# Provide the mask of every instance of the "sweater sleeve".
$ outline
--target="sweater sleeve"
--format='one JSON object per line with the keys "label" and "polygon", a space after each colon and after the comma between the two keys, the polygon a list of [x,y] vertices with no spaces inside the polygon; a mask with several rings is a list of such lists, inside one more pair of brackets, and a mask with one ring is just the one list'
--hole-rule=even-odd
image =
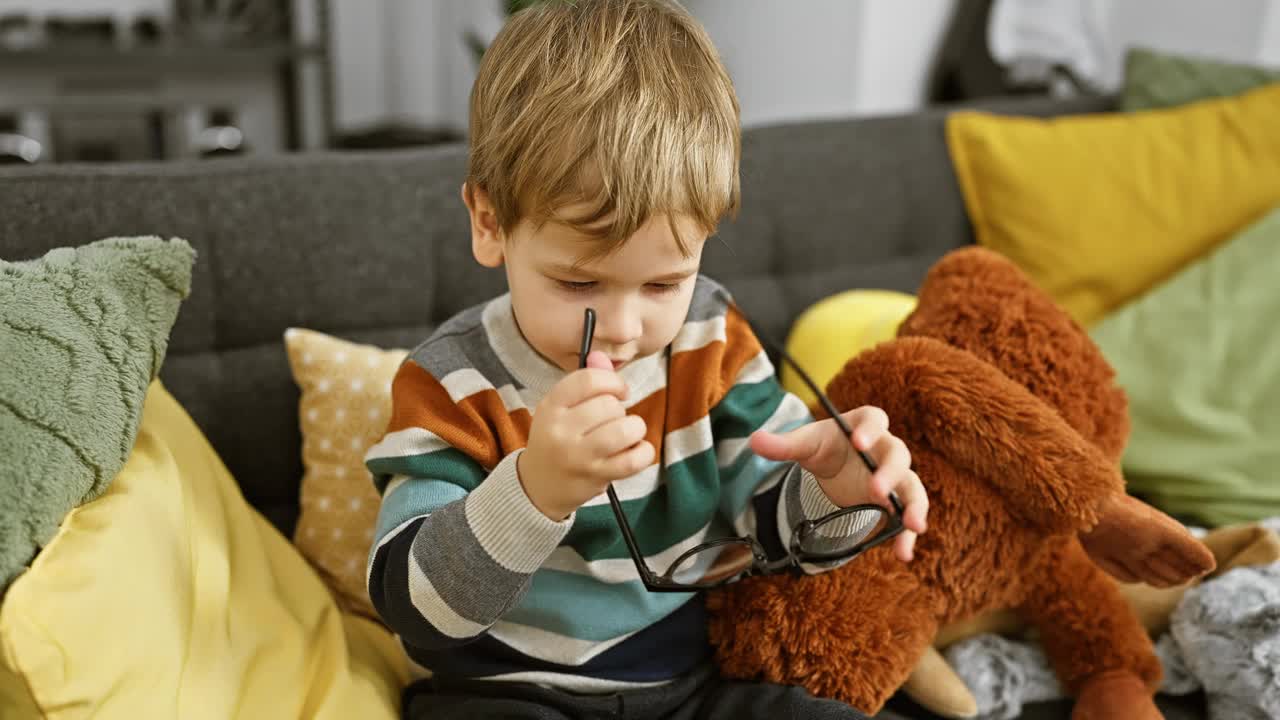
{"label": "sweater sleeve", "polygon": [[[756,455],[749,447],[749,436],[758,429],[782,434],[814,421],[810,411],[797,396],[784,390],[776,378],[774,367],[747,323],[731,308],[725,322],[725,345],[721,376],[732,379],[719,401],[712,407],[710,415],[719,471],[722,477],[722,510],[738,533],[755,537],[772,559],[783,556],[791,545],[793,528],[805,520],[816,520],[840,509],[823,491],[816,478],[796,463],[773,461]],[[865,524],[853,515],[822,533],[834,537],[853,537],[865,532]],[[832,569],[847,561],[803,566],[810,573]]]}
{"label": "sweater sleeve", "polygon": [[[568,532],[574,517],[556,523],[544,515],[528,500],[516,472],[522,448],[503,454],[483,428],[502,424],[492,416],[503,405],[490,402],[457,403],[440,382],[409,360],[397,374],[392,391],[393,417],[387,434],[366,454],[366,463],[382,496],[373,545],[367,569],[368,588],[374,607],[392,630],[417,647],[432,648],[461,644],[477,638],[521,600],[533,575]],[[488,471],[479,461],[496,455],[501,457]]]}

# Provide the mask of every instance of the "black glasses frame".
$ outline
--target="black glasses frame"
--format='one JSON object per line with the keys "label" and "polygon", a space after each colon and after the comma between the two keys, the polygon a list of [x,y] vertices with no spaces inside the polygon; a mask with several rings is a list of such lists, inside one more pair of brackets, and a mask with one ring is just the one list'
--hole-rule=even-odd
{"label": "black glasses frame", "polygon": [[[747,576],[773,574],[785,571],[799,572],[802,563],[827,563],[855,557],[894,538],[904,530],[902,517],[903,507],[895,492],[889,495],[892,512],[877,504],[864,504],[843,508],[815,520],[804,520],[793,527],[790,544],[785,557],[771,561],[758,541],[749,536],[731,536],[702,543],[681,554],[669,567],[678,569],[684,560],[713,548],[734,544],[749,546],[754,562],[740,572],[715,580],[689,583],[672,578],[672,570],[660,575],[650,568],[641,551],[617,494],[611,482],[606,489],[609,502],[629,552],[644,585],[650,592],[689,592],[720,587]],[[803,550],[804,541],[822,526],[851,514],[873,510],[887,514],[885,527],[870,538],[849,548],[834,552],[816,552]],[[756,333],[757,337],[793,368],[818,399],[846,436],[852,437],[852,430],[828,398],[787,352]],[[595,326],[595,311],[588,307],[584,313],[584,323],[578,366],[583,369],[592,344]],[[854,448],[871,474],[877,470],[877,463],[864,450]],[[735,308],[745,318],[745,314]]]}

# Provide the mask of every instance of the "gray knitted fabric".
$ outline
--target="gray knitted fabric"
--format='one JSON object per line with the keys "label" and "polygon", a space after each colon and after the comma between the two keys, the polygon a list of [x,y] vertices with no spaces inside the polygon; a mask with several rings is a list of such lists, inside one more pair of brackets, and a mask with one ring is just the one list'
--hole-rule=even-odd
{"label": "gray knitted fabric", "polygon": [[[1064,693],[1042,649],[1036,644],[1012,640],[986,633],[952,645],[945,653],[946,658],[974,695],[978,708],[977,720],[1010,720],[1021,715],[1023,704],[1065,698]],[[1188,694],[1199,689],[1201,684],[1186,666],[1172,634],[1164,634],[1154,646],[1166,672],[1161,691],[1173,695]],[[1234,717],[1229,715],[1214,715],[1215,720]]]}
{"label": "gray knitted fabric", "polygon": [[[1204,689],[1208,697],[1211,720],[1263,720],[1280,718],[1280,562],[1267,566],[1235,569],[1189,590],[1171,618],[1171,631],[1160,637],[1154,646],[1165,670],[1161,691],[1175,696]],[[976,697],[980,720],[1009,720],[1018,716],[1024,704],[1065,697],[1042,650],[1036,645],[992,635],[980,635],[951,646],[944,655]],[[1280,533],[1280,519],[1270,519],[1263,524]]]}
{"label": "gray knitted fabric", "polygon": [[1171,632],[1190,670],[1206,689],[1211,716],[1216,720],[1261,720],[1280,717],[1280,562],[1265,566],[1237,568],[1188,591],[1172,616]]}
{"label": "gray knitted fabric", "polygon": [[1188,666],[1174,636],[1168,632],[1158,638],[1155,644],[1156,653],[1163,666],[1164,676],[1161,691],[1171,695],[1180,695],[1189,694],[1202,688],[1202,684]]}
{"label": "gray knitted fabric", "polygon": [[1038,645],[1010,640],[994,634],[983,634],[965,640],[949,647],[944,654],[949,663],[973,693],[977,704],[979,720],[1010,720],[1019,716],[1025,703],[1061,698],[1063,693],[1042,649]]}

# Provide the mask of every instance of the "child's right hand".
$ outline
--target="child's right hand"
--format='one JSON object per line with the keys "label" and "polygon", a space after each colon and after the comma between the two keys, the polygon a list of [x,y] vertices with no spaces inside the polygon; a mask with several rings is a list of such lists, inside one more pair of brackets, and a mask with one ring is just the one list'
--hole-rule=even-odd
{"label": "child's right hand", "polygon": [[562,521],[588,500],[604,492],[610,482],[631,476],[651,464],[655,456],[655,448],[645,440],[646,424],[639,416],[628,416],[622,403],[629,393],[626,384],[603,353],[591,352],[586,367],[569,374],[556,384],[534,409],[527,447],[517,461],[517,473],[527,496],[538,509],[554,521]]}

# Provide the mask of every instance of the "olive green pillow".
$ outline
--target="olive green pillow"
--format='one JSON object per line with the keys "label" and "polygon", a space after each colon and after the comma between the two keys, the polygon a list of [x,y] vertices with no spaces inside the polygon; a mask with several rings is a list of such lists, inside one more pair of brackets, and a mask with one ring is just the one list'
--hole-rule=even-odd
{"label": "olive green pillow", "polygon": [[1126,111],[1146,110],[1175,106],[1210,98],[1236,95],[1267,84],[1280,82],[1280,70],[1176,55],[1144,49],[1134,49],[1127,52],[1121,103],[1121,108]]}
{"label": "olive green pillow", "polygon": [[0,263],[0,593],[28,565],[39,548],[52,538],[67,511],[103,493],[129,456],[135,439],[146,389],[160,368],[180,303],[189,293],[194,251],[185,241],[154,238],[112,238],[76,248],[57,248],[38,260]]}
{"label": "olive green pillow", "polygon": [[1277,329],[1280,307],[1280,206],[1140,299],[1117,310],[1091,329],[1091,334],[1117,372],[1118,380],[1129,396],[1133,430],[1122,463],[1131,491],[1176,516],[1213,525],[1250,521],[1280,514],[1280,333]]}

